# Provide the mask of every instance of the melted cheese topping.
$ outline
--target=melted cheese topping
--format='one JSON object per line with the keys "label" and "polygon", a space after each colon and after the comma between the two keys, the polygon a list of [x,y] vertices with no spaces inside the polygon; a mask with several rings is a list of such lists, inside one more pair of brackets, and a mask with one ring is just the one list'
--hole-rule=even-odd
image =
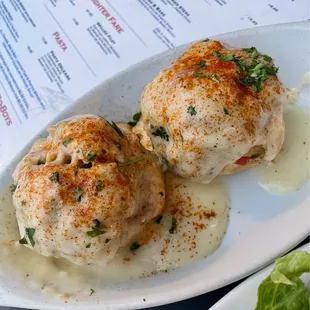
{"label": "melted cheese topping", "polygon": [[[237,80],[242,76],[240,69],[234,61],[225,61],[216,55],[230,56],[234,55],[246,63],[254,61],[246,51],[238,49],[228,49],[224,47],[217,41],[195,43],[178,59],[168,69],[162,70],[154,80],[146,86],[141,98],[142,118],[139,124],[134,130],[141,138],[141,143],[148,149],[154,149],[155,153],[178,175],[197,181],[206,183],[222,172],[226,174],[239,170],[240,166],[233,164],[240,158],[249,152],[253,147],[258,146],[264,149],[262,157],[255,164],[263,161],[270,161],[274,159],[280,150],[284,139],[284,128],[282,103],[285,97],[284,87],[276,76],[269,76],[262,84],[262,89],[258,92],[251,86],[245,86]],[[263,56],[258,56],[259,62],[266,64]]]}
{"label": "melted cheese topping", "polygon": [[[92,263],[105,264],[114,257],[118,249],[131,243],[133,238],[142,230],[147,223],[162,212],[165,199],[164,179],[155,156],[145,150],[127,125],[119,125],[116,130],[102,118],[88,115],[74,117],[49,128],[49,137],[36,142],[30,151],[19,164],[14,173],[14,182],[17,187],[13,197],[21,237],[27,236],[27,246],[45,256],[63,257],[78,264]],[[35,231],[32,239],[26,234],[29,228]]]}

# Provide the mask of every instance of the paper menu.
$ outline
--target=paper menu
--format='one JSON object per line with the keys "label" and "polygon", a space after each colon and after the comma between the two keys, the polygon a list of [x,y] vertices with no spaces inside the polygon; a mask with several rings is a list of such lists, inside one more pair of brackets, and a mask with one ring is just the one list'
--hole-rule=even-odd
{"label": "paper menu", "polygon": [[235,0],[56,0],[1,0],[0,5],[0,128],[1,135],[0,146],[0,171],[41,128],[56,115],[76,99],[111,75],[147,57],[180,44],[224,32],[263,25],[309,19],[309,0],[265,0],[257,1]]}

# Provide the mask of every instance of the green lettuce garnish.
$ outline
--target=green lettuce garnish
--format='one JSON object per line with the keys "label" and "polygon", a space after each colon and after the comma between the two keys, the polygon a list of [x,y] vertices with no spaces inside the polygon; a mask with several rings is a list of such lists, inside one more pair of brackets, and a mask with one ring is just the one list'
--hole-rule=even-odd
{"label": "green lettuce garnish", "polygon": [[310,254],[304,251],[294,251],[280,258],[275,261],[275,267],[267,278],[263,280],[258,289],[258,298],[255,310],[306,310],[310,309],[310,296],[307,287],[299,278],[303,273],[310,273]]}

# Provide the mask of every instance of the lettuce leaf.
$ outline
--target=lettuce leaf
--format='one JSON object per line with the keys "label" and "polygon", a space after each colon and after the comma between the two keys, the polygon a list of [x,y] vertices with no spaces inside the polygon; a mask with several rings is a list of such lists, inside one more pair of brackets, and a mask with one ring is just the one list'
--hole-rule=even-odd
{"label": "lettuce leaf", "polygon": [[310,310],[310,296],[307,288],[303,282],[299,278],[303,273],[310,272],[310,254],[303,251],[294,251],[280,258],[275,261],[275,267],[269,276],[263,280],[258,289],[258,298],[255,310]]}

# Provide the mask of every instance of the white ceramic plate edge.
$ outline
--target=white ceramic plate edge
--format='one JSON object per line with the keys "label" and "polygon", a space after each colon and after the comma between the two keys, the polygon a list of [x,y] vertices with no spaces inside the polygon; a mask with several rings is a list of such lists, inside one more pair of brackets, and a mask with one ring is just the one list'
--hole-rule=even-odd
{"label": "white ceramic plate edge", "polygon": [[[208,310],[227,310],[228,305],[230,306],[240,302],[240,305],[242,302],[242,308],[246,309],[245,308],[249,303],[253,304],[257,303],[255,299],[254,302],[252,298],[254,294],[256,295],[258,287],[263,279],[265,279],[270,273],[274,267],[274,263],[273,263],[256,273],[251,276],[228,293],[214,305]],[[297,250],[310,252],[310,243],[308,243],[296,249]],[[250,286],[250,292],[248,291]],[[255,292],[252,292],[254,288]]]}

